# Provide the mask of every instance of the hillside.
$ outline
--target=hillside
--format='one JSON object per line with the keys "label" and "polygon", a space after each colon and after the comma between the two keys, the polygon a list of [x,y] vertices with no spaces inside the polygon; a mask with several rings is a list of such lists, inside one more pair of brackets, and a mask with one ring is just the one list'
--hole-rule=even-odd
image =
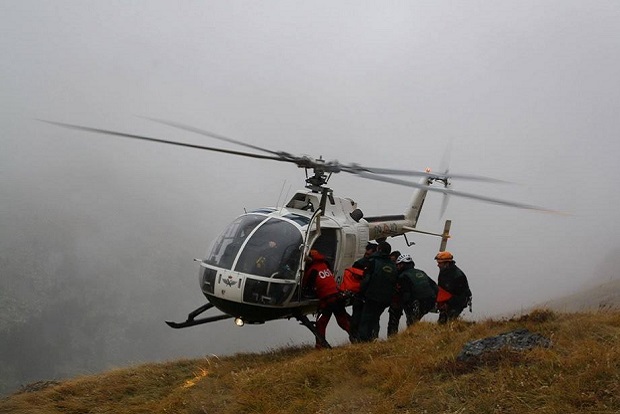
{"label": "hillside", "polygon": [[616,279],[597,283],[592,286],[583,288],[579,292],[546,302],[540,305],[561,312],[577,312],[594,311],[604,309],[620,309],[620,279]]}
{"label": "hillside", "polygon": [[[213,357],[138,366],[61,382],[44,382],[32,384],[21,391],[0,400],[0,413],[378,413],[471,413],[575,412],[620,413],[620,311],[608,311],[593,313],[563,314],[539,310],[517,318],[469,323],[460,321],[444,326],[424,322],[388,340],[368,344],[342,345],[330,350],[317,351],[308,347],[273,350],[259,354],[242,354],[223,358]],[[514,330],[526,328],[551,340],[553,345],[525,351],[500,350],[468,363],[455,359],[466,342]]]}

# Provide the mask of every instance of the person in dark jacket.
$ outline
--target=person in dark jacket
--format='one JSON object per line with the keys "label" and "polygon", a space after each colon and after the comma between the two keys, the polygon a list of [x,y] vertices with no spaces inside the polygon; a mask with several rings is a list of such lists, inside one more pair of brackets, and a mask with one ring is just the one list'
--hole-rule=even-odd
{"label": "person in dark jacket", "polygon": [[395,250],[390,253],[390,259],[396,264],[398,258],[401,254],[401,252],[397,250]]}
{"label": "person in dark jacket", "polygon": [[371,256],[377,252],[378,245],[377,244],[372,242],[368,242],[365,248],[365,252],[364,254],[360,259],[356,260],[352,266],[356,268],[363,269],[368,265],[370,257]]}
{"label": "person in dark jacket", "polygon": [[[351,297],[351,315],[350,332],[349,338],[352,343],[359,342],[359,329],[361,317],[364,301],[361,293],[357,293]],[[369,264],[371,256],[376,253],[378,245],[372,242],[368,242],[365,248],[364,256],[354,262],[352,266],[354,268],[364,271]]]}
{"label": "person in dark jacket", "polygon": [[396,288],[397,272],[396,266],[390,259],[391,246],[386,242],[380,242],[376,253],[370,256],[369,263],[365,270],[363,279],[361,283],[361,292],[364,302],[361,314],[358,336],[360,341],[366,342],[371,341],[378,337],[380,316],[383,312],[390,304]]}
{"label": "person in dark jacket", "polygon": [[388,337],[397,333],[400,319],[404,310],[406,317],[406,322],[408,327],[418,321],[426,314],[434,308],[439,286],[423,271],[415,268],[415,264],[411,256],[407,254],[403,254],[398,257],[396,263],[399,273],[398,278],[399,294],[397,303],[401,306],[394,306],[394,309],[390,308],[390,318],[388,326]]}
{"label": "person in dark jacket", "polygon": [[446,250],[438,253],[435,257],[439,269],[438,282],[438,286],[450,294],[450,298],[440,307],[439,323],[445,323],[449,320],[456,319],[461,313],[471,302],[472,295],[467,278],[463,271],[457,267],[452,254]]}
{"label": "person in dark jacket", "polygon": [[[388,318],[387,337],[391,336],[396,333],[397,333],[398,329],[399,321],[403,311],[403,304],[401,303],[400,286],[398,279],[397,280],[396,289],[391,302],[388,308]],[[398,258],[401,254],[399,250],[395,250],[390,253],[390,259],[396,264]],[[398,271],[398,265],[397,268]]]}
{"label": "person in dark jacket", "polygon": [[[349,334],[350,322],[350,317],[345,308],[344,299],[341,295],[333,274],[323,254],[314,249],[309,252],[309,257],[305,258],[309,263],[304,275],[302,284],[302,288],[307,291],[311,289],[319,300],[319,306],[318,313],[315,324],[317,331],[325,340],[326,328],[332,315],[335,315],[338,325]],[[323,347],[323,341],[316,337],[316,348],[319,349]]]}

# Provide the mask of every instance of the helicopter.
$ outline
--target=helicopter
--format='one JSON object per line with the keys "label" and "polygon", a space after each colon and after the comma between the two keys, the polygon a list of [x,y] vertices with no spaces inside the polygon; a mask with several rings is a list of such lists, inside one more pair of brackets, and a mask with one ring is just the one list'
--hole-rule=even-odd
{"label": "helicopter", "polygon": [[[180,329],[232,318],[236,325],[261,324],[273,320],[294,318],[310,330],[317,339],[327,347],[328,343],[317,331],[307,316],[318,311],[319,299],[307,295],[302,286],[307,257],[311,249],[316,249],[326,257],[339,284],[345,270],[364,254],[367,243],[403,235],[408,245],[414,244],[407,239],[408,232],[441,237],[440,251],[445,250],[450,234],[451,220],[446,220],[442,233],[418,229],[417,224],[428,192],[443,193],[445,200],[449,196],[463,197],[512,207],[550,212],[555,211],[536,206],[453,190],[450,186],[452,179],[458,179],[491,182],[505,181],[474,175],[451,174],[447,170],[439,174],[428,169],[421,171],[368,167],[353,163],[347,164],[272,150],[187,125],[153,118],[146,118],[155,122],[254,150],[249,152],[191,144],[116,131],[45,120],[40,121],[69,129],[216,152],[238,156],[290,163],[305,170],[305,187],[297,191],[280,207],[262,207],[245,212],[228,225],[212,243],[211,248],[203,259],[194,259],[199,265],[199,284],[207,302],[189,313],[184,322],[165,321],[170,328]],[[350,198],[336,196],[327,184],[334,173],[347,173],[366,179],[413,188],[414,192],[404,211],[398,214],[365,217],[355,201]],[[211,316],[200,316],[215,307],[221,313]],[[418,177],[419,181],[409,181],[394,176]]]}

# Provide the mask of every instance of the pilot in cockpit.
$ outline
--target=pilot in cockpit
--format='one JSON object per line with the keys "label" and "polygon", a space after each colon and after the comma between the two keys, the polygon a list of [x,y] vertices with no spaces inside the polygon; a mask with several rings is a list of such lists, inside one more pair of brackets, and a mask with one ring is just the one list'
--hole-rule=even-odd
{"label": "pilot in cockpit", "polygon": [[278,245],[276,241],[270,240],[258,253],[256,256],[256,260],[254,264],[254,268],[252,269],[252,273],[262,276],[269,276],[276,271],[279,263],[279,256],[277,252]]}

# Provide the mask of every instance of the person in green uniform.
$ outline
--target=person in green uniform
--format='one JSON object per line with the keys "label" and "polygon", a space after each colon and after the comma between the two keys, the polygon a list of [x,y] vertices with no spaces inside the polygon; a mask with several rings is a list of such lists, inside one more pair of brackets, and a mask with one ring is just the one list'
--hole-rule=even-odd
{"label": "person in green uniform", "polygon": [[388,325],[388,337],[398,332],[398,327],[400,319],[404,310],[406,318],[406,323],[408,327],[418,321],[435,307],[435,303],[438,291],[438,286],[425,272],[419,269],[415,268],[415,264],[411,256],[407,254],[402,254],[397,258],[396,263],[399,272],[398,279],[398,285],[399,289],[398,294],[401,307],[398,309],[393,309],[390,315],[390,319]]}
{"label": "person in green uniform", "polygon": [[363,298],[364,302],[361,314],[358,336],[360,341],[364,342],[368,342],[377,338],[379,333],[379,323],[380,317],[383,312],[390,304],[396,288],[397,274],[396,266],[389,257],[391,251],[391,247],[389,243],[383,241],[378,244],[377,252],[370,256],[368,265],[365,270],[360,292]]}

